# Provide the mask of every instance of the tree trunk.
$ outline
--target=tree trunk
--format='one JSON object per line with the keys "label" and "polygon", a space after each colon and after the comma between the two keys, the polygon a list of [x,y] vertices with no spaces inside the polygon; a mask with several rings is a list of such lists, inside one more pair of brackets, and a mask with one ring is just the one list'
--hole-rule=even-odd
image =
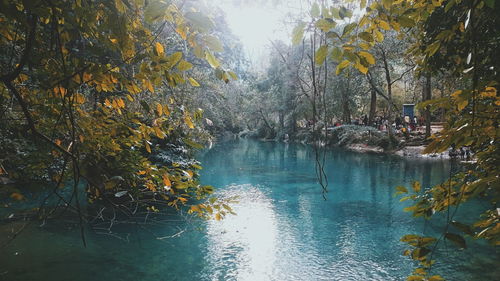
{"label": "tree trunk", "polygon": [[[422,102],[432,99],[431,79],[431,75],[430,73],[426,73],[425,78],[425,83],[423,89],[423,97]],[[424,109],[425,129],[425,136],[426,138],[430,137],[431,133],[431,116],[429,106],[426,106],[425,111]]]}
{"label": "tree trunk", "polygon": [[371,126],[374,122],[376,112],[377,94],[375,89],[373,88],[372,87],[371,92],[370,109],[369,113],[368,124],[366,124]]}
{"label": "tree trunk", "polygon": [[393,110],[392,91],[392,80],[390,74],[390,70],[386,55],[385,50],[382,49],[382,58],[384,66],[385,73],[387,86],[388,109],[388,115],[387,119],[388,121],[388,125],[387,129],[390,136],[394,135],[393,134],[392,127]]}

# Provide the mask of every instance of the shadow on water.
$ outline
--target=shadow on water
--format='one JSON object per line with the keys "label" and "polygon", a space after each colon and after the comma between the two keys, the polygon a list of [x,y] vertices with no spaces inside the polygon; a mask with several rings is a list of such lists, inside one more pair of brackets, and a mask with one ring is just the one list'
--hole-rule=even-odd
{"label": "shadow on water", "polygon": [[[123,232],[129,234],[127,242],[101,235],[89,234],[89,248],[82,248],[77,229],[32,226],[0,254],[0,280],[261,280],[403,280],[412,272],[414,264],[401,254],[406,246],[398,240],[402,235],[412,233],[432,235],[440,230],[440,220],[425,222],[413,219],[401,210],[410,202],[399,202],[399,198],[393,196],[396,185],[408,185],[415,180],[421,181],[424,188],[443,181],[449,172],[449,162],[408,160],[386,155],[362,154],[336,149],[328,150],[326,170],[330,183],[326,202],[322,199],[321,190],[314,176],[314,153],[309,146],[241,140],[219,144],[199,153],[203,166],[201,182],[219,187],[217,194],[222,197],[238,196],[240,201],[232,206],[238,215],[228,217],[222,221],[211,221],[192,224],[179,220],[148,230],[157,233],[172,234],[183,228],[189,227],[181,236],[164,240],[155,240],[148,232],[125,226]],[[472,251],[441,250],[435,272],[451,280],[493,280],[500,273],[497,265],[498,253],[479,242]],[[472,205],[459,210],[465,213],[478,211],[481,205]],[[3,226],[0,232],[10,231]]]}

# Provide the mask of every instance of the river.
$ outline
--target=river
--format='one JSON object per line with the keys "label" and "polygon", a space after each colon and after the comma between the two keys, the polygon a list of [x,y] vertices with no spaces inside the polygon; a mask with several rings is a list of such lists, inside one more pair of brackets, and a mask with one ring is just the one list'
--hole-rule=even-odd
{"label": "river", "polygon": [[[119,230],[121,239],[88,231],[88,247],[83,248],[77,227],[54,223],[42,227],[31,226],[0,252],[0,280],[76,280],[250,280],[403,280],[412,272],[415,264],[401,253],[407,248],[399,239],[406,234],[435,235],[441,229],[442,218],[429,221],[413,219],[410,214],[401,210],[411,202],[399,202],[400,197],[393,197],[397,185],[410,185],[413,180],[421,181],[424,188],[443,181],[449,173],[451,162],[408,159],[378,154],[362,154],[333,148],[327,151],[326,172],[330,181],[325,201],[314,174],[314,153],[310,147],[297,144],[287,144],[243,140],[221,143],[200,153],[199,158],[204,168],[201,172],[201,182],[218,187],[217,195],[221,197],[237,197],[237,202],[232,205],[237,215],[231,215],[220,221],[185,221],[179,216],[172,216],[172,221],[162,226],[145,230],[132,226]],[[452,245],[442,246],[436,258],[438,262],[431,271],[450,280],[493,280],[500,275],[498,252],[483,243],[468,240],[470,250],[458,250]],[[460,208],[459,214],[470,215],[482,208],[481,202]],[[160,240],[156,239],[152,232],[157,236],[172,235],[176,237]]]}

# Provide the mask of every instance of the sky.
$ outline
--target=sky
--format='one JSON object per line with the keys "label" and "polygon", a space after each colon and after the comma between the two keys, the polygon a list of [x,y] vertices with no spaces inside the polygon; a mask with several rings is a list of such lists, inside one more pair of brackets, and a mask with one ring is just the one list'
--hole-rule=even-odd
{"label": "sky", "polygon": [[[235,35],[239,37],[250,60],[255,62],[265,56],[268,52],[271,40],[280,40],[290,44],[291,41],[291,33],[294,26],[290,13],[295,14],[300,8],[300,4],[301,0],[285,0],[275,3],[272,1],[220,0],[218,4],[225,13],[227,22],[230,28]],[[283,24],[288,21],[290,24]]]}

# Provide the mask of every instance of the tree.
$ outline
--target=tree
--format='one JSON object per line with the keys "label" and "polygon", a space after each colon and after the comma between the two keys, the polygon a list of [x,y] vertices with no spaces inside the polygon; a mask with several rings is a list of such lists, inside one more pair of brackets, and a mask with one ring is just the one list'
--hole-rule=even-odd
{"label": "tree", "polygon": [[[500,100],[498,95],[499,69],[498,51],[500,5],[490,0],[478,0],[464,1],[458,0],[434,1],[381,0],[366,6],[366,1],[360,1],[360,8],[367,11],[359,20],[346,25],[341,34],[332,30],[336,22],[349,18],[352,13],[344,6],[319,7],[318,3],[313,3],[312,10],[319,10],[318,16],[309,24],[322,26],[325,21],[329,23],[322,31],[334,41],[341,43],[342,49],[328,49],[332,54],[344,59],[337,67],[337,75],[350,67],[366,74],[375,61],[373,54],[376,43],[384,41],[383,31],[393,30],[401,36],[412,35],[415,40],[407,50],[417,64],[417,72],[429,76],[432,70],[446,68],[465,83],[465,88],[455,88],[453,94],[422,103],[420,107],[434,109],[439,108],[446,111],[446,126],[439,135],[431,136],[432,143],[425,149],[428,153],[445,151],[451,146],[458,148],[466,146],[476,153],[476,162],[472,165],[467,165],[466,171],[455,174],[446,182],[423,191],[419,183],[413,185],[414,194],[403,199],[415,199],[415,205],[407,210],[418,216],[430,217],[436,213],[444,212],[448,213],[445,229],[441,237],[422,237],[418,235],[407,235],[401,239],[413,247],[404,253],[421,263],[421,267],[407,280],[443,280],[440,276],[428,274],[432,264],[432,250],[439,241],[446,239],[463,248],[467,243],[460,233],[476,238],[485,239],[498,246],[500,217],[496,209],[499,198],[500,184],[499,174],[500,161],[499,144],[496,140],[499,132],[498,120]],[[489,203],[489,208],[473,223],[460,222],[450,210],[476,197]],[[305,24],[296,27],[294,34],[294,41],[298,42],[303,35]],[[430,78],[426,78],[426,98],[429,98]],[[398,187],[398,193],[409,192],[405,187]],[[317,48],[324,48],[323,44]]]}
{"label": "tree", "polygon": [[[19,1],[0,2],[0,49],[5,50],[0,56],[0,100],[2,110],[0,128],[7,139],[2,142],[3,169],[10,171],[10,177],[23,181],[29,173],[36,179],[54,183],[53,195],[78,214],[83,235],[83,224],[90,214],[85,214],[78,193],[80,183],[85,183],[88,202],[92,204],[107,204],[126,216],[135,216],[140,211],[158,212],[160,206],[179,207],[186,204],[190,198],[198,199],[211,194],[212,187],[199,185],[195,172],[201,167],[195,163],[172,163],[165,165],[154,161],[150,154],[168,143],[199,147],[193,140],[195,124],[201,117],[200,111],[191,112],[168,94],[168,90],[187,83],[193,87],[200,85],[188,72],[193,66],[186,58],[189,50],[209,64],[220,79],[227,81],[236,75],[223,69],[214,54],[218,49],[218,39],[211,34],[214,24],[210,16],[198,11],[196,3],[122,0],[108,1]],[[218,219],[226,213],[221,209],[215,213],[209,204],[195,204],[190,210],[201,215],[215,215]],[[70,198],[61,197],[58,190],[70,181],[73,191]],[[23,200],[22,190],[15,190],[10,197]],[[39,214],[51,215],[57,207],[44,213],[46,208],[40,208]],[[211,205],[219,203],[211,199]],[[46,199],[40,206],[45,207]]]}

